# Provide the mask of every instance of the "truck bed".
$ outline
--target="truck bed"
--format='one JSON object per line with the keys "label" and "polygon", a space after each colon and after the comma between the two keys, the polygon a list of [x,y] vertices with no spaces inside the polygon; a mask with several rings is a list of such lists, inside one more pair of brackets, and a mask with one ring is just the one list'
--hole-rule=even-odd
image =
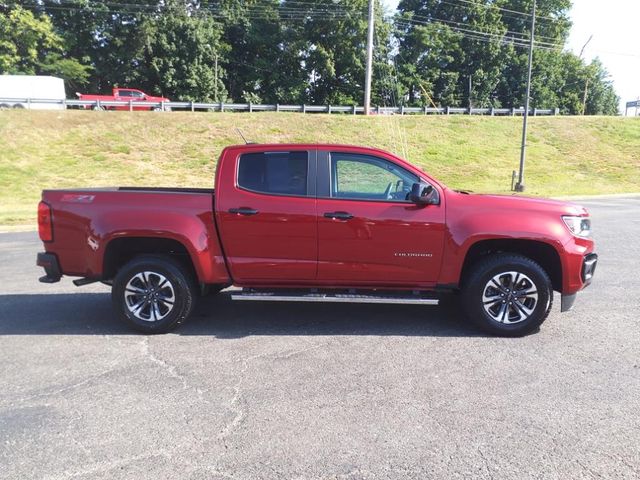
{"label": "truck bed", "polygon": [[170,239],[186,246],[189,254],[196,258],[202,256],[202,263],[195,268],[213,283],[226,280],[227,274],[222,255],[214,250],[218,240],[214,219],[214,189],[199,188],[151,187],[124,187],[48,190],[43,191],[42,198],[52,209],[54,228],[52,241],[45,244],[46,252],[56,252],[63,274],[99,279],[104,275],[103,266],[105,255],[125,237],[154,238],[164,241]]}

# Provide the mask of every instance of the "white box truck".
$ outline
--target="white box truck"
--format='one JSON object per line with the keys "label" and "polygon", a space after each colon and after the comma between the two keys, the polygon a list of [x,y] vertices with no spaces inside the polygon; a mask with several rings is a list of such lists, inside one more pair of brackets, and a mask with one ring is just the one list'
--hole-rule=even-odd
{"label": "white box truck", "polygon": [[50,76],[18,75],[0,75],[0,109],[15,108],[20,108],[44,110],[60,110],[65,109],[65,105],[61,102],[66,98],[65,88],[63,79]]}

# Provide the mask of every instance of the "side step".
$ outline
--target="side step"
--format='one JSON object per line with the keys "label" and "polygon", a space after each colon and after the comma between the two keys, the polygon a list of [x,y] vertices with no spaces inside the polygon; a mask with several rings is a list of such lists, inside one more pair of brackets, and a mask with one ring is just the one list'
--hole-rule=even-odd
{"label": "side step", "polygon": [[281,293],[272,291],[243,291],[238,293],[232,292],[231,295],[232,300],[251,301],[272,301],[295,302],[314,302],[337,303],[358,303],[381,304],[406,304],[439,305],[439,299],[416,294],[404,295],[359,294],[353,293],[339,293],[297,292],[285,292]]}

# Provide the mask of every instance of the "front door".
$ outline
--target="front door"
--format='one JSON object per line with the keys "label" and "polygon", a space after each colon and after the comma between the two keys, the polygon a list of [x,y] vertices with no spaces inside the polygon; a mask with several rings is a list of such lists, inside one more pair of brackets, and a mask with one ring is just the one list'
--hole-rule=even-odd
{"label": "front door", "polygon": [[233,165],[225,164],[224,168],[233,169],[235,178],[229,178],[223,193],[216,196],[217,202],[215,208],[223,247],[234,282],[241,284],[267,284],[290,283],[297,281],[310,281],[316,279],[317,259],[317,233],[315,183],[315,151],[294,151],[253,152],[240,155]]}
{"label": "front door", "polygon": [[[389,159],[368,155],[337,151],[318,153],[318,241],[319,247],[318,280],[323,283],[331,283],[337,286],[391,286],[417,288],[433,286],[438,276],[442,258],[445,221],[444,204],[418,206],[405,199],[412,185],[420,181],[420,177]],[[321,185],[321,178],[327,178],[325,185]]]}

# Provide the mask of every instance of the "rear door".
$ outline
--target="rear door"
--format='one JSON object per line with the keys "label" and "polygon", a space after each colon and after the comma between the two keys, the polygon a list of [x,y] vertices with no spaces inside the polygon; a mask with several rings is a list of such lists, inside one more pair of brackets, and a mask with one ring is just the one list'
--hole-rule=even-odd
{"label": "rear door", "polygon": [[316,154],[314,150],[289,150],[280,151],[249,151],[224,160],[216,194],[216,214],[222,243],[232,275],[236,283],[269,284],[283,284],[299,281],[312,281],[316,278],[317,262],[317,231],[315,187]]}
{"label": "rear door", "polygon": [[436,282],[441,264],[444,238],[445,220],[444,204],[417,206],[406,199],[413,183],[426,180],[396,163],[392,159],[344,151],[318,152],[318,238],[319,248],[318,281],[339,286],[367,286],[430,287]]}

